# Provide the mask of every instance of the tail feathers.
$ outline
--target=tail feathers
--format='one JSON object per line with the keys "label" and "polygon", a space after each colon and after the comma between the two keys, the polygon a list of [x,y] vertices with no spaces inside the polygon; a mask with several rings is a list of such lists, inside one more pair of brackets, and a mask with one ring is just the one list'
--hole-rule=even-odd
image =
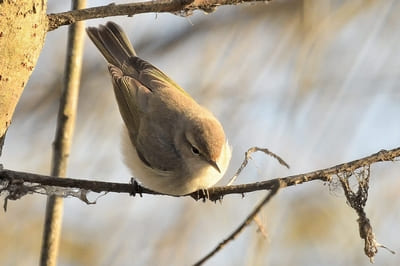
{"label": "tail feathers", "polygon": [[100,25],[98,28],[94,27],[88,27],[86,30],[90,38],[105,58],[109,63],[120,68],[127,59],[132,56],[137,56],[128,38],[121,28],[116,24],[112,22],[107,22],[106,25]]}

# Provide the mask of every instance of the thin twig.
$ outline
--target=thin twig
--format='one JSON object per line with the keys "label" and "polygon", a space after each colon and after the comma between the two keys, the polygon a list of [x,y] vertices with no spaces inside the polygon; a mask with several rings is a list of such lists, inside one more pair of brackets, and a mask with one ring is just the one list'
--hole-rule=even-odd
{"label": "thin twig", "polygon": [[159,13],[169,12],[170,13],[176,13],[182,16],[189,16],[196,10],[202,10],[208,13],[213,12],[217,6],[226,5],[235,5],[243,3],[260,2],[268,2],[272,0],[159,0],[155,1],[148,1],[125,4],[111,4],[104,6],[95,7],[78,10],[74,10],[66,12],[51,14],[48,15],[49,23],[48,31],[51,31],[61,26],[73,24],[78,21],[115,16],[132,16],[137,14],[154,12]]}
{"label": "thin twig", "polygon": [[227,185],[228,186],[232,185],[237,178],[245,167],[247,166],[248,162],[251,158],[251,154],[258,151],[264,152],[265,154],[269,155],[278,160],[279,163],[289,169],[290,168],[288,164],[280,157],[274,153],[265,148],[254,147],[250,147],[245,154],[245,158],[240,167],[235,174],[230,180]]}
{"label": "thin twig", "polygon": [[[75,125],[77,104],[79,92],[83,51],[84,35],[84,22],[80,22],[73,25],[69,28],[66,64],[63,91],[60,99],[60,103],[55,140],[53,144],[52,173],[53,176],[66,177],[67,164]],[[49,195],[47,202],[44,227],[40,261],[40,265],[45,266],[57,265],[58,250],[62,219],[63,207],[62,198],[54,195]],[[72,9],[83,9],[86,5],[86,0],[72,0]]]}
{"label": "thin twig", "polygon": [[241,233],[243,229],[251,223],[254,218],[259,212],[264,205],[269,202],[270,199],[276,194],[280,187],[280,183],[279,180],[276,180],[273,185],[270,192],[268,194],[254,209],[242,223],[224,240],[220,243],[209,253],[200,260],[193,265],[198,266],[200,266],[220,250],[229,242],[233,240]]}

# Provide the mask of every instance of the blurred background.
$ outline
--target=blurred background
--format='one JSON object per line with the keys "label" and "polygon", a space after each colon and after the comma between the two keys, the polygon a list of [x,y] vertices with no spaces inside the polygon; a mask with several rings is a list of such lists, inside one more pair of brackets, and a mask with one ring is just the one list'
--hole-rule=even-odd
{"label": "blurred background", "polygon": [[[236,183],[254,182],[323,168],[400,146],[400,18],[400,2],[394,0],[356,1],[325,0],[281,1],[275,0],[270,3],[247,4],[220,8],[208,15],[200,11],[187,18],[168,14],[152,14],[91,20],[86,23],[94,27],[111,19],[120,24],[128,33],[140,57],[156,65],[190,93],[197,101],[211,110],[221,120],[233,149],[233,156],[228,173],[218,185],[224,185],[240,165],[246,150],[252,146],[266,147],[284,158],[292,166],[289,171],[264,154],[256,154]],[[99,198],[96,205],[87,205],[74,198],[66,198],[59,265],[191,265],[205,255],[236,228],[266,193],[258,192],[244,196],[226,196],[222,203],[196,202],[192,199],[157,196],[130,197],[126,195],[110,194]],[[371,265],[363,252],[364,243],[359,236],[355,212],[348,206],[341,190],[336,186],[317,181],[281,190],[258,216],[267,233],[265,238],[254,223],[205,265]],[[108,181],[128,182],[131,175],[122,162],[119,145],[122,122],[113,93],[105,61],[87,37],[76,128],[69,164],[68,176]],[[19,104],[8,132],[1,161],[7,169],[49,174],[52,143],[54,138],[66,49],[67,26],[48,33],[40,59]],[[45,196],[32,195],[8,203],[8,212],[0,214],[0,255],[3,265],[38,265],[46,200]],[[381,248],[375,259],[376,265],[399,265],[400,239],[399,162],[372,165],[369,198],[366,208],[378,241],[396,251],[396,256]],[[61,12],[70,9],[67,1],[49,1],[48,13]],[[91,0],[89,6],[103,5],[107,2]]]}

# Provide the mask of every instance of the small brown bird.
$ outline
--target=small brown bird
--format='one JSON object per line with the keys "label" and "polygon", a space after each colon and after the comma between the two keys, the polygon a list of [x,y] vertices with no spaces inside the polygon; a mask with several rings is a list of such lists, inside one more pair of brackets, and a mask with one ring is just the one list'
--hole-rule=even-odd
{"label": "small brown bird", "polygon": [[224,175],[231,159],[231,149],[226,139],[223,128],[220,123],[211,112],[198,104],[176,83],[157,68],[137,56],[128,38],[119,26],[111,21],[104,25],[86,28],[90,38],[108,62],[108,66],[120,112],[126,127],[123,131],[122,149],[125,156],[125,163],[131,170],[135,178],[144,186],[157,192],[174,195],[181,195],[188,194],[197,190],[209,188],[218,182]]}

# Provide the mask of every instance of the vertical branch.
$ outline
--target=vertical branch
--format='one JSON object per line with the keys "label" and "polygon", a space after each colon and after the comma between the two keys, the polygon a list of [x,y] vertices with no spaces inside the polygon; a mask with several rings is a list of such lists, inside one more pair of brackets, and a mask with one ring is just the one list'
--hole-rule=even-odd
{"label": "vertical branch", "polygon": [[[66,173],[68,160],[75,124],[76,113],[81,73],[84,33],[84,22],[78,22],[70,26],[68,36],[67,56],[63,90],[60,101],[55,139],[53,146],[52,168],[51,175],[54,176],[65,177]],[[46,212],[41,252],[40,265],[56,265],[57,259],[62,220],[63,205],[62,198],[54,196],[49,196],[47,201]],[[73,0],[72,9],[83,9],[86,5],[86,0]]]}

